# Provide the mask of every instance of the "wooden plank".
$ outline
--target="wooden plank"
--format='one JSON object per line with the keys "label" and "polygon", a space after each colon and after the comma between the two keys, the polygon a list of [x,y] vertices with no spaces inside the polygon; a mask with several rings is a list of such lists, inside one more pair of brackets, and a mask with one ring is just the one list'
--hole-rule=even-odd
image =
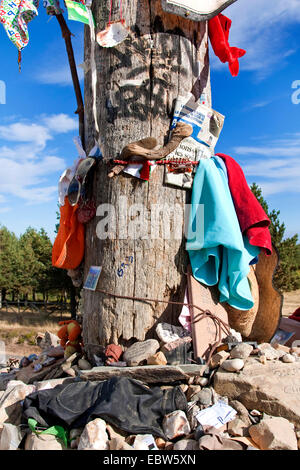
{"label": "wooden plank", "polygon": [[109,379],[113,377],[126,377],[142,381],[149,384],[160,383],[172,383],[178,381],[185,381],[194,376],[200,376],[203,365],[187,365],[172,366],[157,366],[155,365],[131,367],[116,367],[106,366],[96,367],[90,370],[81,371],[79,376],[82,380],[101,381]]}

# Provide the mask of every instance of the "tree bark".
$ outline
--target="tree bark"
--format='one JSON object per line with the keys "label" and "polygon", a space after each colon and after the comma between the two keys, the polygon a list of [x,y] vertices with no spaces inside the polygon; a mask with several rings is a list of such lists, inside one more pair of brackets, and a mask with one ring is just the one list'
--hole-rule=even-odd
{"label": "tree bark", "polygon": [[[142,204],[146,215],[152,217],[154,204],[166,204],[170,208],[164,213],[165,220],[174,208],[178,216],[189,201],[190,191],[164,186],[163,181],[164,167],[156,167],[148,182],[134,178],[123,173],[113,178],[106,177],[110,168],[106,161],[112,158],[117,158],[126,144],[151,136],[157,138],[159,144],[164,145],[168,141],[170,125],[177,96],[193,93],[197,100],[205,92],[211,105],[210,90],[207,23],[191,21],[162,11],[160,0],[123,0],[123,15],[130,30],[128,38],[118,46],[111,48],[94,47],[97,70],[97,114],[100,136],[96,134],[93,114],[91,78],[91,71],[87,69],[85,77],[85,142],[87,150],[91,149],[96,137],[101,147],[103,158],[95,172],[93,184],[93,194],[98,209],[96,217],[87,225],[84,270],[84,280],[91,265],[103,266],[97,288],[120,295],[178,301],[183,302],[187,261],[183,228],[183,218],[170,217],[171,223],[170,237],[162,236],[151,238],[150,224],[145,222],[137,239],[131,239],[125,228],[131,233],[134,223],[138,221],[139,212],[133,209],[126,211],[124,207],[125,196],[128,208],[135,204]],[[156,303],[119,299],[97,292],[83,290],[83,333],[85,346],[90,355],[97,350],[96,345],[105,346],[111,342],[127,346],[134,341],[153,337],[158,320],[177,324],[181,307]],[[98,205],[111,204],[116,210],[116,237],[102,240],[98,237],[101,210]],[[108,3],[97,0],[94,4],[94,14],[98,32],[104,29],[108,20]],[[89,63],[91,50],[89,29],[85,29],[85,64]],[[113,1],[113,19],[119,19],[118,1]]]}

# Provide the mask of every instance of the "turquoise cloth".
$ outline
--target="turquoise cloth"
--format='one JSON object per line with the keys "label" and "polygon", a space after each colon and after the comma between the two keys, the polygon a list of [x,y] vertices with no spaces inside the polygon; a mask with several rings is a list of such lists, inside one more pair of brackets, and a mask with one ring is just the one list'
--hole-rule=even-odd
{"label": "turquoise cloth", "polygon": [[[194,277],[199,281],[209,286],[218,284],[220,295],[220,302],[228,302],[231,306],[241,310],[249,310],[254,305],[247,276],[250,270],[249,264],[260,252],[259,248],[249,244],[247,237],[243,237],[240,228],[225,173],[214,158],[200,160],[198,165],[193,185],[191,207],[188,224],[186,248],[188,252]],[[201,216],[203,209],[203,219]]]}

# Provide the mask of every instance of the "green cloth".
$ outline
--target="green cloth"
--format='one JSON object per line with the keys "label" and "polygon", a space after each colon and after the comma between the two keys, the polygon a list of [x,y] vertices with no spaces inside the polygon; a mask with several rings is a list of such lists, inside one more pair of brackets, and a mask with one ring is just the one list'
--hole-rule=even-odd
{"label": "green cloth", "polygon": [[62,441],[65,447],[67,448],[68,444],[68,442],[67,431],[61,426],[56,425],[42,431],[38,431],[36,428],[37,424],[37,421],[32,418],[28,418],[28,424],[31,431],[38,435],[41,434],[49,434],[53,435]]}

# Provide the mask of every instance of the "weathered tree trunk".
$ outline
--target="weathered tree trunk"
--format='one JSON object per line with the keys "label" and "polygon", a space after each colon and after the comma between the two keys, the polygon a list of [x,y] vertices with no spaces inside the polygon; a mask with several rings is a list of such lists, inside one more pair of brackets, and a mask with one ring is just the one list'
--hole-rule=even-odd
{"label": "weathered tree trunk", "polygon": [[[100,240],[96,233],[97,225],[101,220],[101,207],[94,220],[87,225],[84,279],[91,265],[103,266],[98,288],[120,295],[182,301],[184,296],[187,256],[184,248],[183,219],[180,214],[190,195],[189,191],[163,186],[164,167],[156,167],[147,182],[122,174],[109,180],[107,160],[117,157],[126,144],[150,136],[157,138],[160,146],[167,142],[175,101],[178,95],[193,93],[197,100],[204,91],[210,103],[210,91],[207,23],[190,21],[178,16],[163,12],[160,0],[124,0],[123,5],[123,15],[130,30],[129,38],[114,48],[95,47],[97,70],[97,114],[100,136],[95,133],[92,100],[91,71],[85,73],[85,140],[87,151],[93,146],[95,136],[100,144],[104,159],[98,166],[94,177],[93,192],[97,206],[110,203],[115,208],[117,220],[115,238]],[[101,293],[83,290],[84,341],[90,355],[95,350],[94,345],[106,345],[111,342],[127,345],[134,340],[141,340],[152,337],[158,320],[177,324],[180,307],[170,305],[119,299]],[[136,240],[129,236],[138,217],[138,207],[129,209],[134,204],[141,204],[150,218],[153,214],[153,204],[167,204],[180,218],[172,218],[170,237],[162,236],[151,238],[150,223],[145,223],[140,235]],[[105,28],[108,17],[107,2],[98,1],[94,3],[97,32]],[[85,63],[89,63],[91,50],[88,26],[85,32]],[[119,19],[118,1],[114,1],[113,19]],[[128,210],[120,209],[126,197]],[[126,226],[130,233],[126,234]],[[168,210],[164,215],[166,220]]]}

